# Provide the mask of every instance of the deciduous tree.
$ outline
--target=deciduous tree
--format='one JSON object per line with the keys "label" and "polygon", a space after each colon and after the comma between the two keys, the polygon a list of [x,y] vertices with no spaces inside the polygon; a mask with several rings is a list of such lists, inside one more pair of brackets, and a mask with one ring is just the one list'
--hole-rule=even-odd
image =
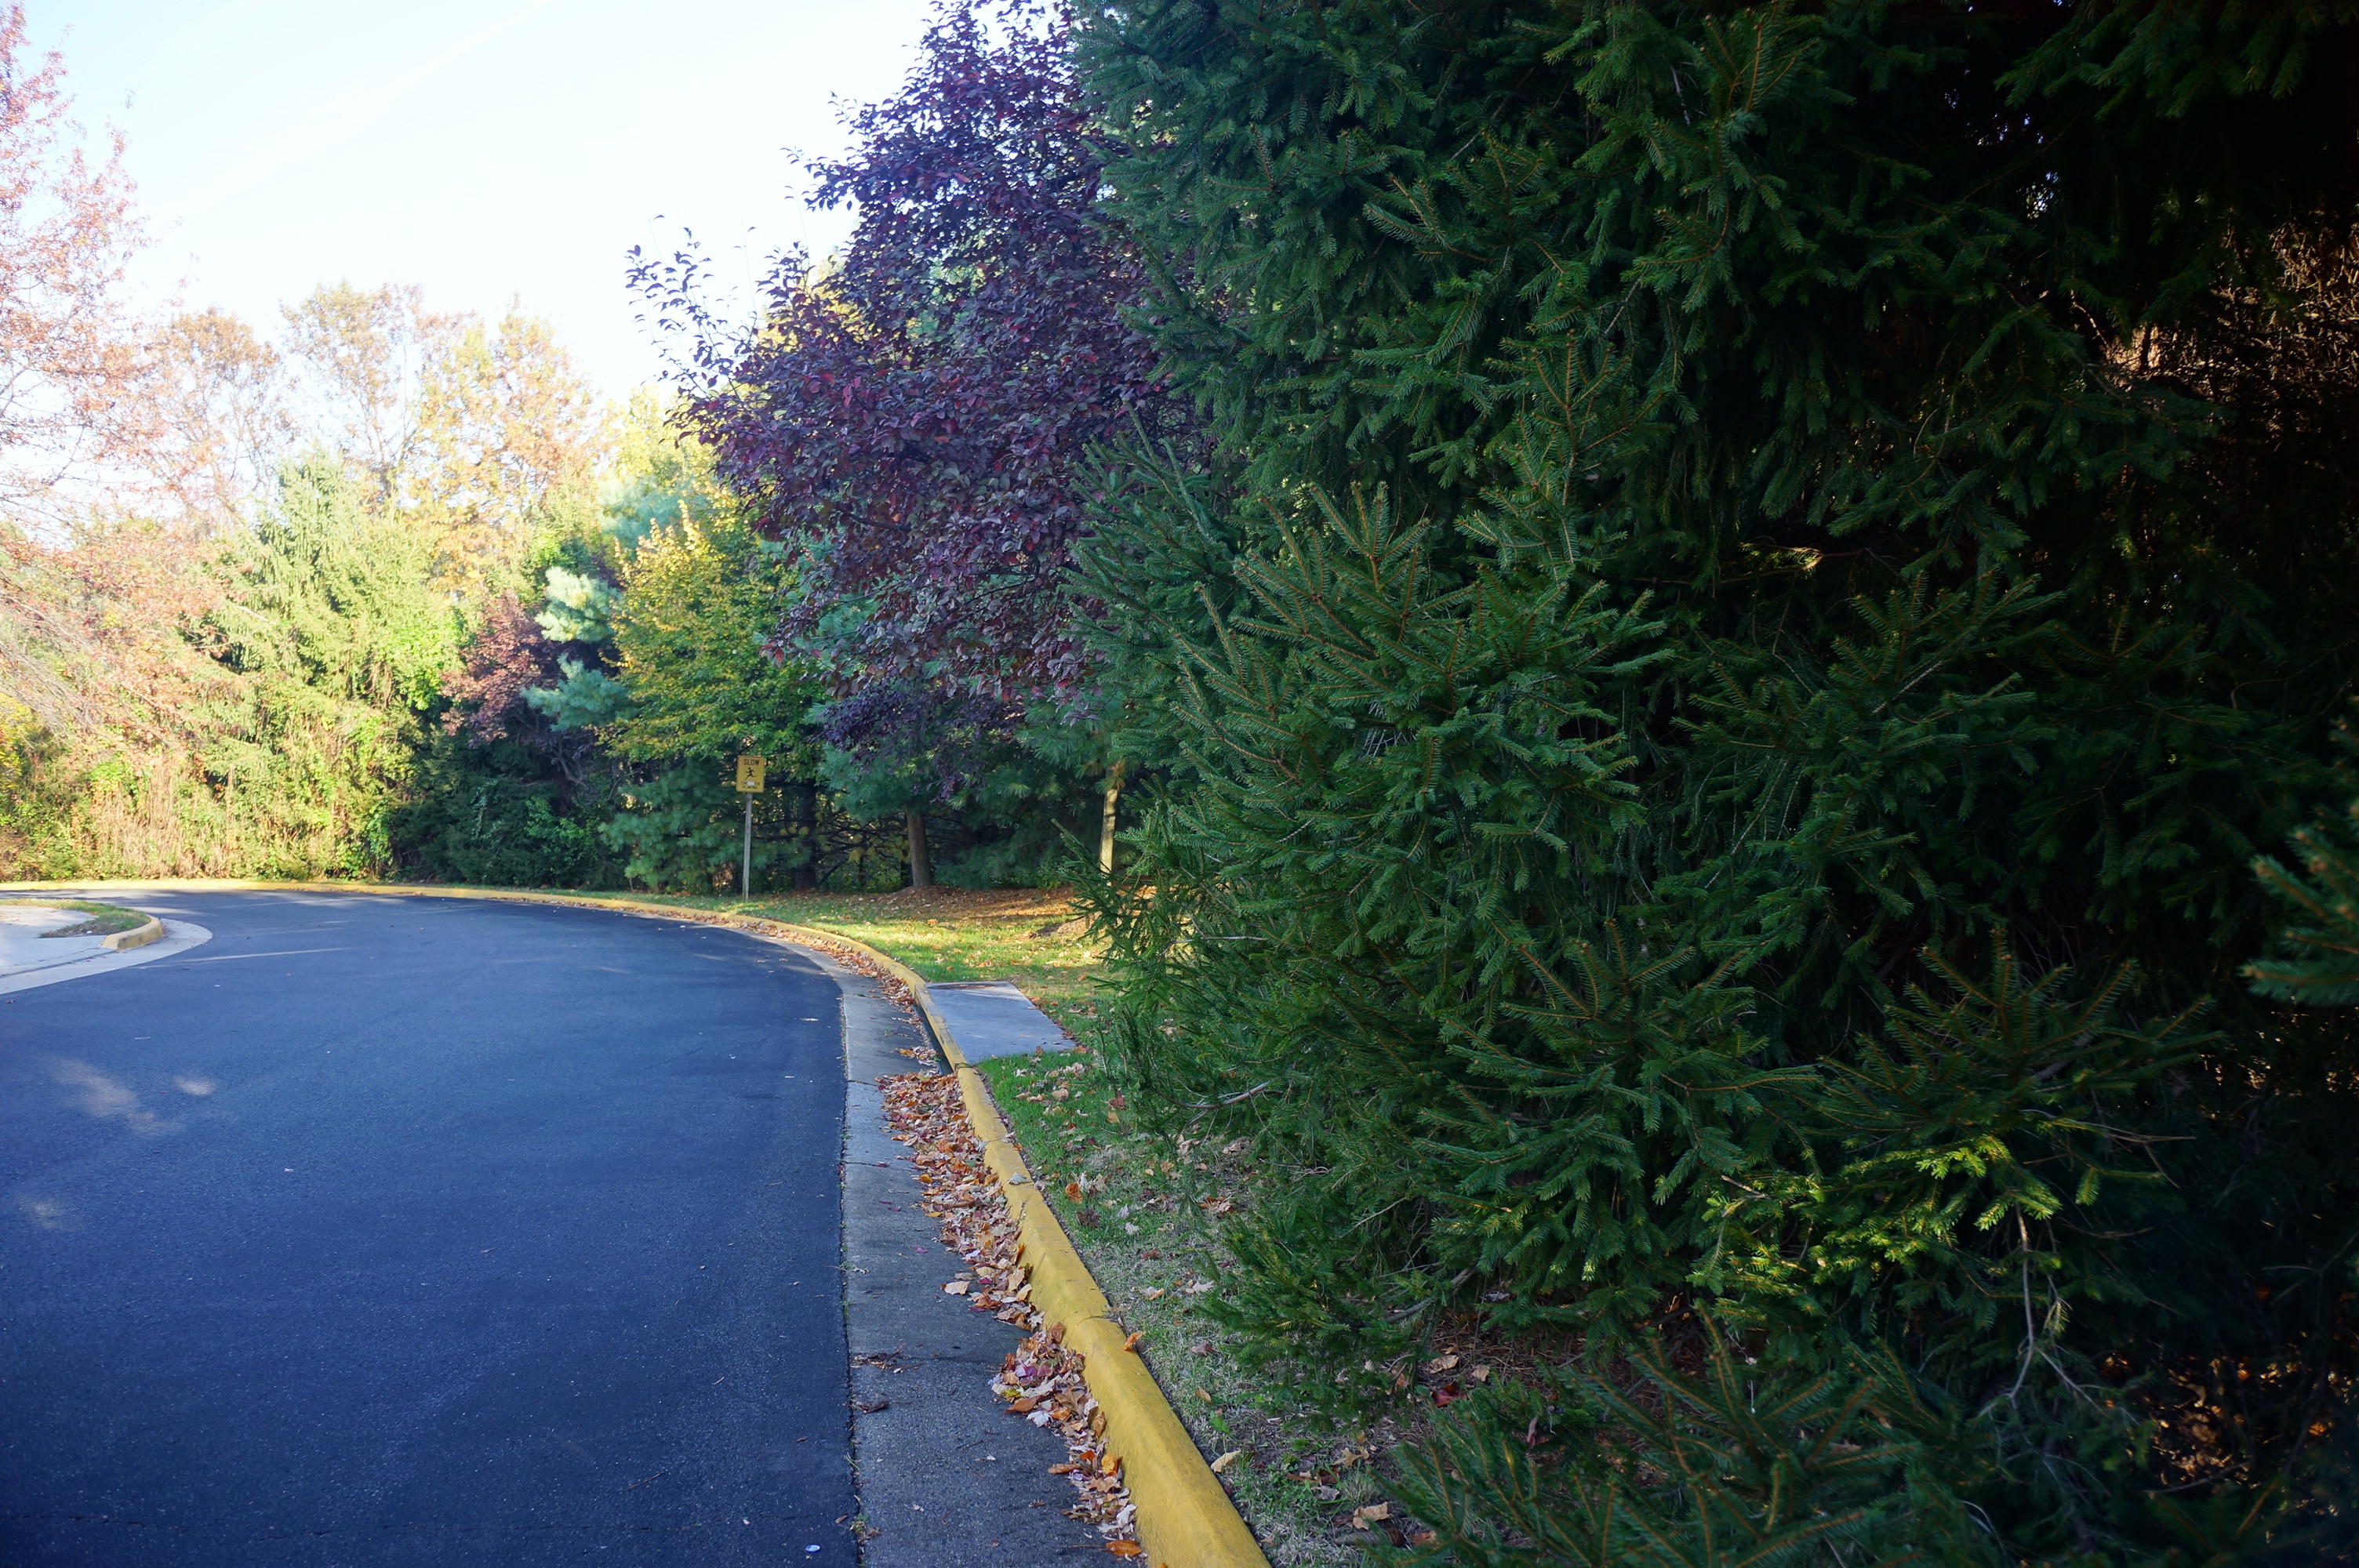
{"label": "deciduous tree", "polygon": [[297,389],[305,407],[305,425],[373,481],[378,501],[394,499],[415,455],[422,420],[422,389],[429,369],[449,349],[464,326],[461,316],[428,309],[420,287],[389,285],[367,291],[346,282],[321,287],[300,302],[282,308],[286,351],[297,368]]}
{"label": "deciduous tree", "polygon": [[414,433],[391,500],[437,540],[439,579],[471,594],[514,581],[538,532],[578,531],[597,526],[596,476],[611,438],[607,410],[582,377],[548,323],[514,310],[493,325],[465,318],[424,365],[416,399]]}
{"label": "deciduous tree", "polygon": [[82,128],[72,119],[60,56],[29,59],[23,6],[12,4],[0,12],[0,518],[16,526],[53,524],[90,503],[92,472],[137,458],[147,431],[145,406],[135,396],[142,361],[139,334],[121,292],[125,270],[141,238],[117,135],[98,157],[83,146]]}
{"label": "deciduous tree", "polygon": [[1108,148],[1107,132],[1075,89],[1060,12],[958,3],[944,5],[921,43],[919,65],[899,94],[852,114],[853,153],[810,165],[819,206],[856,208],[851,242],[823,266],[788,254],[770,280],[761,326],[748,336],[701,309],[702,262],[690,254],[637,275],[674,325],[694,333],[686,417],[712,449],[723,482],[745,499],[753,525],[785,544],[804,587],[784,617],[790,641],[823,640],[841,683],[952,681],[1012,698],[1075,684],[1082,660],[1061,595],[1071,544],[1085,524],[1089,449],[1138,422],[1166,417],[1152,348],[1125,315],[1141,297],[1141,260],[1094,212]]}

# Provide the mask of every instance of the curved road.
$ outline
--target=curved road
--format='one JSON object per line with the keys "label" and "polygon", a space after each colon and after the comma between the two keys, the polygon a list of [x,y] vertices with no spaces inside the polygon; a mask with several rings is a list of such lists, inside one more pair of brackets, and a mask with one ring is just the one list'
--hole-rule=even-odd
{"label": "curved road", "polygon": [[0,998],[0,1563],[30,1564],[853,1563],[838,1174],[844,1091],[834,982],[794,951],[723,930],[563,908],[363,895],[179,892],[124,900],[211,927],[215,940],[183,956]]}

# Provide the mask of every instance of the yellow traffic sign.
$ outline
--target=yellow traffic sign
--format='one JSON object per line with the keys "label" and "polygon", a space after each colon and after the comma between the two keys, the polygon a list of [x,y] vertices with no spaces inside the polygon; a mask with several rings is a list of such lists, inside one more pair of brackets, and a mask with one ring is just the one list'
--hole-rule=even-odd
{"label": "yellow traffic sign", "polygon": [[758,756],[745,755],[736,759],[736,790],[749,794],[760,793],[765,789],[766,760]]}

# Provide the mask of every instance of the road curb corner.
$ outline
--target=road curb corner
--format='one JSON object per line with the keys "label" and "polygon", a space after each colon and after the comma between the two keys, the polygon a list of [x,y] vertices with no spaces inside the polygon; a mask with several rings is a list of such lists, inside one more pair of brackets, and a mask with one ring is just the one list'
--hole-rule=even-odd
{"label": "road curb corner", "polygon": [[126,951],[144,946],[162,939],[166,934],[166,928],[159,919],[150,915],[143,925],[126,931],[111,934],[101,938],[101,947],[114,951]]}

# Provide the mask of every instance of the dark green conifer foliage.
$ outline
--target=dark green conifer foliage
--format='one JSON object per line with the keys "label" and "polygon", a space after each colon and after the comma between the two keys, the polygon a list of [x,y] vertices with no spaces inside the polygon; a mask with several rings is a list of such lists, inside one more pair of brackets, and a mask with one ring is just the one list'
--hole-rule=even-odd
{"label": "dark green conifer foliage", "polygon": [[2359,1004],[2359,802],[2336,817],[2329,816],[2291,835],[2302,871],[2291,871],[2271,857],[2256,861],[2255,871],[2285,903],[2289,920],[2277,950],[2247,968],[2256,990],[2268,997],[2314,1005]]}
{"label": "dark green conifer foliage", "polygon": [[[2143,1563],[2170,1546],[2332,1555],[2347,1522],[2359,1108],[2352,1014],[2256,996],[2243,977],[2283,917],[2249,863],[2342,798],[2329,735],[2359,673],[2352,430],[2359,407],[2352,5],[1681,5],[1132,0],[1097,11],[1082,39],[1097,90],[1135,152],[1111,169],[1117,212],[1164,266],[1153,325],[1222,447],[1201,465],[1140,451],[1114,469],[1084,573],[1136,755],[1169,782],[1133,835],[1136,894],[1108,893],[1126,1000],[1116,1026],[1142,1107],[1256,1138],[1277,1166],[1226,1310],[1325,1387],[1456,1311],[1580,1330],[1594,1355],[1698,1375],[1700,1305],[1779,1378],[1833,1378],[1838,1402],[1895,1359],[1974,1463],[1908,1475],[1962,1498],[1935,1555]],[[1497,1475],[1452,1461],[1424,1478],[1447,1551],[1487,1562],[1475,1520],[1515,1520]],[[1676,1562],[1885,1560],[1871,1533],[1750,1555],[1685,1544]],[[1696,1521],[1707,1501],[1655,1497],[1638,1466],[1613,1507]],[[1522,1431],[1504,1398],[1473,1442]]]}

